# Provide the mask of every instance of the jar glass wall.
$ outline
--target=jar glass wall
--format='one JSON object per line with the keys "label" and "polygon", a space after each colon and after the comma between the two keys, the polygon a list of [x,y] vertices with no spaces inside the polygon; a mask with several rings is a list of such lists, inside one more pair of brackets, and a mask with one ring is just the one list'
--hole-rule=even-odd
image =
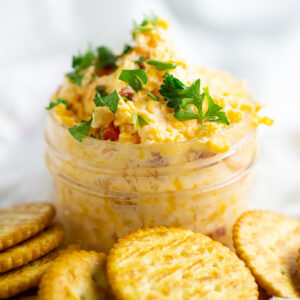
{"label": "jar glass wall", "polygon": [[46,129],[46,161],[54,181],[54,199],[58,212],[58,217],[65,226],[68,239],[79,242],[83,247],[107,252],[116,240],[129,232],[142,227],[158,226],[162,225],[188,228],[206,234],[228,246],[232,246],[231,235],[232,226],[236,219],[246,208],[249,194],[252,168],[256,161],[257,151],[255,130],[249,118],[238,124],[229,126],[222,134],[233,144],[228,152],[221,154],[211,152],[207,147],[208,139],[185,141],[187,142],[139,145],[97,140],[92,138],[86,138],[81,144],[71,136],[66,127],[56,119],[54,113],[48,113]]}

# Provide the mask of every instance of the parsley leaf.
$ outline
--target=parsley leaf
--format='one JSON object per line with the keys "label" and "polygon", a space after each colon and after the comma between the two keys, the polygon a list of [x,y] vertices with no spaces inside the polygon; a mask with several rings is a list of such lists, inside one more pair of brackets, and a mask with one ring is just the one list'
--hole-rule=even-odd
{"label": "parsley leaf", "polygon": [[176,65],[172,63],[163,62],[158,60],[154,60],[152,59],[148,61],[147,64],[152,65],[158,70],[163,71],[161,70],[175,69],[176,67]]}
{"label": "parsley leaf", "polygon": [[115,89],[112,93],[105,96],[101,96],[98,92],[96,93],[93,100],[96,106],[97,107],[101,106],[104,107],[108,107],[111,111],[111,112],[115,114],[117,111],[119,100],[119,96]]}
{"label": "parsley leaf", "polygon": [[147,92],[147,95],[153,99],[157,101],[159,101],[159,98],[153,94],[149,92]]}
{"label": "parsley leaf", "polygon": [[141,128],[142,127],[146,124],[147,126],[149,123],[146,117],[139,115],[135,113],[134,112],[132,120],[132,124],[134,124],[135,128],[138,124]]}
{"label": "parsley leaf", "polygon": [[79,86],[81,85],[83,77],[84,77],[84,74],[78,74],[78,73],[74,71],[75,72],[71,72],[67,73],[67,77],[75,84]]}
{"label": "parsley leaf", "polygon": [[73,56],[72,59],[72,68],[73,68],[77,71],[81,71],[87,68],[93,64],[94,62],[95,57],[94,53],[90,47],[89,48],[85,54],[83,55]]}
{"label": "parsley leaf", "polygon": [[68,100],[63,99],[58,97],[55,102],[53,101],[50,102],[48,107],[44,108],[47,110],[49,110],[58,105],[62,103],[66,105],[66,106],[68,110],[67,102],[68,104]]}
{"label": "parsley leaf", "polygon": [[67,77],[74,83],[80,86],[82,82],[84,75],[82,72],[83,71],[89,67],[94,64],[95,58],[94,52],[92,50],[90,46],[84,55],[79,54],[78,56],[73,56],[72,59],[72,67],[75,71],[67,73]]}
{"label": "parsley leaf", "polygon": [[[200,79],[196,80],[194,83],[189,86],[184,85],[183,83],[172,75],[167,72],[163,75],[164,81],[160,88],[160,94],[165,97],[165,100],[168,101],[167,106],[174,108],[174,117],[179,120],[182,121],[197,119],[201,121],[201,128],[204,129],[204,121],[206,120],[210,122],[222,123],[228,125],[230,124],[226,116],[225,112],[222,112],[222,107],[214,103],[209,93],[209,89],[206,87],[201,95],[200,88]],[[208,107],[205,115],[203,112],[203,103],[206,98]],[[197,112],[196,112],[188,105],[193,104],[196,108]]]}
{"label": "parsley leaf", "polygon": [[227,125],[229,125],[229,122],[226,116],[225,112],[222,112],[222,107],[214,103],[209,93],[209,90],[207,86],[204,90],[206,98],[208,104],[208,108],[204,116],[204,118],[208,118],[209,123],[210,122],[223,123]]}
{"label": "parsley leaf", "polygon": [[73,128],[68,128],[69,133],[78,141],[80,142],[88,136],[92,121],[92,117],[89,121],[81,121],[82,124],[81,124],[77,126],[71,127]]}
{"label": "parsley leaf", "polygon": [[115,67],[115,62],[117,61],[118,57],[119,56],[114,55],[114,54],[108,47],[102,46],[97,48],[98,55],[98,59],[97,68],[100,69],[107,66],[111,66],[110,65]]}
{"label": "parsley leaf", "polygon": [[119,77],[119,79],[123,81],[128,83],[135,91],[137,91],[141,90],[142,86],[142,83],[146,84],[147,82],[147,77],[146,73],[142,70],[141,69],[137,70],[127,70],[123,69]]}
{"label": "parsley leaf", "polygon": [[185,90],[186,86],[178,79],[176,78],[172,75],[167,72],[163,75],[164,79],[159,91],[162,96],[164,96],[166,101],[168,101],[167,106],[173,108],[175,112],[179,111],[181,104],[183,98],[188,98],[185,94]]}
{"label": "parsley leaf", "polygon": [[[149,15],[145,15],[144,19],[139,26],[135,20],[134,19],[134,24],[133,28],[132,33],[133,38],[135,38],[136,33],[148,31],[151,31],[157,24],[158,18],[152,11]],[[152,26],[146,26],[150,24]]]}
{"label": "parsley leaf", "polygon": [[127,44],[125,44],[123,50],[122,54],[119,56],[122,56],[128,53],[132,48],[133,47]]}
{"label": "parsley leaf", "polygon": [[141,68],[143,61],[148,57],[146,56],[142,56],[137,60],[134,62]]}

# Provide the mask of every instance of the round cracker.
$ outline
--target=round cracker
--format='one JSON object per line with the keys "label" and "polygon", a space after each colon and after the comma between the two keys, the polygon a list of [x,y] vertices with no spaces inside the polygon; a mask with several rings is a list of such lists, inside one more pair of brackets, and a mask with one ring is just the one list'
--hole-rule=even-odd
{"label": "round cracker", "polygon": [[236,251],[239,257],[244,260],[246,264],[256,279],[259,285],[265,289],[269,295],[281,297],[300,297],[300,276],[297,267],[297,253],[300,243],[300,223],[298,220],[272,212],[264,211],[248,211],[241,215],[233,227],[233,240]]}
{"label": "round cracker", "polygon": [[0,252],[0,273],[19,267],[27,263],[45,255],[58,246],[62,240],[64,236],[64,231],[63,227],[60,223],[56,222],[48,228],[42,232],[35,236],[19,244]]}
{"label": "round cracker", "polygon": [[96,299],[103,300],[109,299],[109,289],[106,277],[105,264],[106,266],[106,255],[103,253],[97,253],[93,251],[88,252],[83,250],[82,251],[70,253],[63,256],[56,260],[54,264],[47,270],[42,278],[39,288],[38,294],[40,300],[54,300],[58,299],[62,300],[67,299]]}
{"label": "round cracker", "polygon": [[113,292],[118,299],[128,300],[135,299],[219,299],[258,299],[258,289],[254,279],[245,265],[230,249],[202,234],[179,228],[155,227],[157,228],[142,229],[128,235],[118,241],[108,254],[107,271],[108,279]]}
{"label": "round cracker", "polygon": [[45,256],[26,265],[19,268],[0,275],[0,299],[6,299],[28,290],[32,288],[37,287],[44,272],[50,267],[54,260],[59,256],[72,251],[78,250],[81,248],[77,245],[70,245],[66,248],[59,248],[54,250]]}
{"label": "round cracker", "polygon": [[55,213],[55,209],[53,205],[49,203],[44,202],[35,203],[25,204],[14,206],[0,210],[0,250],[2,250],[15,245],[35,235],[44,229],[48,225],[50,224],[54,217]]}
{"label": "round cracker", "polygon": [[300,274],[300,247],[298,251],[297,261],[298,269],[298,270]]}

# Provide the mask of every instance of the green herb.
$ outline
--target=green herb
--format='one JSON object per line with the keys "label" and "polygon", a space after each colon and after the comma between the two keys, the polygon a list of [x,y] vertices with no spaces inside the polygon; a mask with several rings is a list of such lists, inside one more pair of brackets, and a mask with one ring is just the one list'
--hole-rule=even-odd
{"label": "green herb", "polygon": [[123,99],[127,102],[127,101],[131,101],[130,96],[128,95],[124,96],[123,95]]}
{"label": "green herb", "polygon": [[103,129],[102,127],[99,132],[98,140],[99,138],[101,141],[102,137]]}
{"label": "green herb", "polygon": [[102,85],[97,85],[95,89],[102,97],[105,96],[109,95],[108,94],[106,90],[106,87]]}
{"label": "green herb", "polygon": [[78,85],[81,85],[84,74],[81,72],[93,65],[95,61],[95,57],[94,53],[91,48],[92,47],[88,47],[88,49],[85,54],[81,55],[80,53],[78,56],[73,56],[72,59],[72,64],[73,72],[71,72],[67,73],[67,77],[74,83]]}
{"label": "green herb", "polygon": [[135,128],[138,124],[141,128],[142,127],[146,124],[147,126],[149,123],[146,117],[139,115],[138,116],[135,112],[133,115],[132,122],[133,125],[134,123]]}
{"label": "green herb", "polygon": [[47,110],[49,110],[58,105],[62,103],[66,105],[66,106],[68,110],[67,102],[68,104],[68,100],[66,100],[61,98],[57,98],[55,102],[53,101],[50,102],[48,107],[44,108]]}
{"label": "green herb", "polygon": [[118,57],[119,56],[114,55],[114,54],[108,47],[102,46],[97,48],[98,56],[98,57],[97,69],[102,69],[102,68],[107,66],[111,66],[115,67],[115,62],[117,61]]}
{"label": "green herb", "polygon": [[78,74],[75,72],[69,72],[68,74],[67,72],[67,77],[75,84],[79,86],[81,85],[83,77],[84,77],[84,74]]}
{"label": "green herb", "polygon": [[[139,26],[135,20],[134,19],[134,24],[133,28],[132,33],[133,38],[135,38],[136,33],[148,31],[152,30],[157,24],[158,18],[155,14],[151,12],[149,15],[145,15],[144,19]],[[152,26],[146,26],[150,24]]]}
{"label": "green herb", "polygon": [[[230,124],[226,116],[225,112],[222,112],[222,107],[214,103],[209,93],[208,88],[204,88],[202,95],[200,89],[200,79],[196,80],[192,85],[188,86],[185,85],[178,79],[166,72],[163,77],[164,78],[164,82],[160,89],[160,94],[165,97],[165,100],[168,101],[167,106],[174,108],[174,117],[179,120],[182,121],[197,119],[201,121],[201,128],[204,129],[204,121],[206,120],[210,122],[222,123],[228,125]],[[205,114],[203,112],[203,103],[206,98],[208,106],[207,110]],[[188,105],[193,104],[196,108],[197,112],[196,112]]]}
{"label": "green herb", "polygon": [[159,100],[159,98],[153,94],[149,92],[147,92],[147,95],[157,101]]}
{"label": "green herb", "polygon": [[111,111],[111,112],[115,114],[117,111],[119,101],[119,97],[117,91],[116,93],[116,90],[112,92],[112,93],[105,96],[102,96],[98,93],[96,93],[93,100],[96,106],[97,107],[101,106],[102,107],[108,107]]}
{"label": "green herb", "polygon": [[70,133],[76,140],[80,142],[88,136],[92,121],[92,117],[89,121],[81,121],[82,124],[77,126],[71,127],[73,128],[68,128],[68,129]]}
{"label": "green herb", "polygon": [[143,61],[148,57],[146,56],[142,56],[137,60],[134,62],[141,68]]}
{"label": "green herb", "polygon": [[147,61],[147,64],[152,65],[158,70],[163,71],[161,70],[175,69],[176,67],[176,65],[172,63],[169,63],[156,60],[150,59],[152,60]]}
{"label": "green herb", "polygon": [[133,47],[127,44],[125,44],[123,50],[122,54],[119,56],[122,56],[128,53],[132,48]]}
{"label": "green herb", "polygon": [[135,91],[139,91],[142,87],[142,83],[146,84],[147,82],[147,77],[146,73],[142,70],[141,69],[139,70],[122,70],[121,75],[120,73],[119,79],[123,81],[128,83]]}

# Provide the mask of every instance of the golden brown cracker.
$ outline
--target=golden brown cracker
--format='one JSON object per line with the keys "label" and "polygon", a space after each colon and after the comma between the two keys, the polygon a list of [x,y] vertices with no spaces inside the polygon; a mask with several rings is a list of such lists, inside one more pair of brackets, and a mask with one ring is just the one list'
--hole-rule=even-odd
{"label": "golden brown cracker", "polygon": [[106,255],[102,253],[97,253],[93,251],[88,252],[83,250],[76,252],[70,253],[63,256],[56,260],[50,268],[46,271],[41,280],[38,294],[40,300],[72,299],[76,300],[87,299],[91,300],[96,299],[103,300],[110,299],[110,294],[106,276],[106,272],[105,268],[106,264]]}
{"label": "golden brown cracker", "polygon": [[297,261],[298,269],[298,270],[300,274],[300,247],[298,251]]}
{"label": "golden brown cracker", "polygon": [[0,210],[0,250],[2,250],[17,244],[35,235],[44,229],[46,226],[50,224],[54,217],[55,213],[55,209],[53,205],[49,203],[44,202],[24,204],[14,206]]}
{"label": "golden brown cracker", "polygon": [[260,286],[266,290],[269,295],[281,297],[300,297],[300,277],[297,266],[297,254],[300,243],[300,221],[277,213],[265,211],[248,211],[241,215],[233,227],[233,240],[236,251],[239,257],[245,261]]}
{"label": "golden brown cracker", "polygon": [[40,280],[43,274],[58,256],[80,249],[79,245],[70,245],[66,248],[60,248],[56,249],[45,256],[30,263],[19,268],[0,275],[0,299],[6,299],[25,291],[38,286]]}
{"label": "golden brown cracker", "polygon": [[55,222],[48,228],[42,232],[35,236],[19,244],[0,252],[0,274],[7,271],[21,266],[42,256],[43,256],[58,246],[62,240],[64,236],[64,231],[63,227],[59,222]]}
{"label": "golden brown cracker", "polygon": [[156,227],[154,228],[142,229],[130,234],[119,240],[109,252],[107,266],[108,280],[117,299],[170,299],[174,300],[181,299],[258,299],[258,289],[254,279],[245,265],[230,249],[202,234],[179,228]]}

